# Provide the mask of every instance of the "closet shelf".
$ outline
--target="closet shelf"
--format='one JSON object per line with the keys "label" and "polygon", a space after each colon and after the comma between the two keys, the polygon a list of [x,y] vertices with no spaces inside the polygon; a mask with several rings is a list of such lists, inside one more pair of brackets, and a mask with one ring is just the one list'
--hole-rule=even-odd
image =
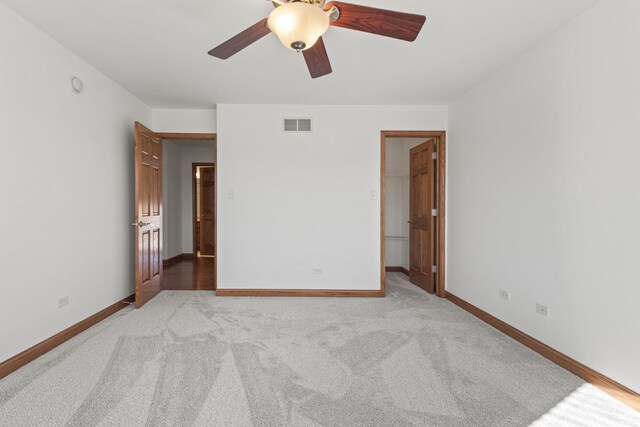
{"label": "closet shelf", "polygon": [[405,236],[400,236],[388,235],[390,236],[385,236],[385,239],[405,240],[409,239]]}

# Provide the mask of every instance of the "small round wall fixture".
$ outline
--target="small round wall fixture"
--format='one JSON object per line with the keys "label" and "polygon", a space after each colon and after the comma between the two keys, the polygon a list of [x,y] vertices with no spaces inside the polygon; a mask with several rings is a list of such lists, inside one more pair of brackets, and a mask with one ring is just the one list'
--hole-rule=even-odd
{"label": "small round wall fixture", "polygon": [[84,87],[82,80],[76,76],[72,76],[71,79],[71,87],[73,92],[77,94],[81,93],[83,91]]}

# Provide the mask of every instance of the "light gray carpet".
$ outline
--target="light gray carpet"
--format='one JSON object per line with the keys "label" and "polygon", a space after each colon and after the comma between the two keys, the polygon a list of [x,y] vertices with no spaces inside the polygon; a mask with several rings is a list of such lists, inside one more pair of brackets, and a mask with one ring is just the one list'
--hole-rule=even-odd
{"label": "light gray carpet", "polygon": [[141,310],[125,309],[0,381],[0,426],[283,426],[528,426],[640,426],[639,414],[469,315],[447,301],[432,297],[407,282],[401,274],[390,274],[386,299],[240,298],[215,298],[211,292],[164,291]]}

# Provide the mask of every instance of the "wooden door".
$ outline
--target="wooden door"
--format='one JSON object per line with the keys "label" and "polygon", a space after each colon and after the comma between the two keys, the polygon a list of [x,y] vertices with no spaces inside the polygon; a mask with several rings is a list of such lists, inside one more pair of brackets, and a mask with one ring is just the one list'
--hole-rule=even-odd
{"label": "wooden door", "polygon": [[211,256],[215,255],[215,165],[208,167],[200,167],[200,245],[200,251],[201,255],[207,255]]}
{"label": "wooden door", "polygon": [[135,245],[136,307],[139,308],[161,291],[162,265],[162,141],[151,130],[136,122],[135,127],[135,220]]}
{"label": "wooden door", "polygon": [[430,140],[415,147],[410,150],[410,230],[409,234],[410,244],[410,281],[430,293],[435,293],[435,211],[435,161],[432,156],[435,151],[435,140]]}

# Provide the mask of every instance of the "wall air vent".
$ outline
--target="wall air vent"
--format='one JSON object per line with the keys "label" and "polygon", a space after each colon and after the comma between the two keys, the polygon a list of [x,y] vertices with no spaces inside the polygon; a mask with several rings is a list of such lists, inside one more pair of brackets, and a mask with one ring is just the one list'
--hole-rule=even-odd
{"label": "wall air vent", "polygon": [[283,131],[288,133],[291,132],[312,132],[312,119],[308,118],[283,118]]}

